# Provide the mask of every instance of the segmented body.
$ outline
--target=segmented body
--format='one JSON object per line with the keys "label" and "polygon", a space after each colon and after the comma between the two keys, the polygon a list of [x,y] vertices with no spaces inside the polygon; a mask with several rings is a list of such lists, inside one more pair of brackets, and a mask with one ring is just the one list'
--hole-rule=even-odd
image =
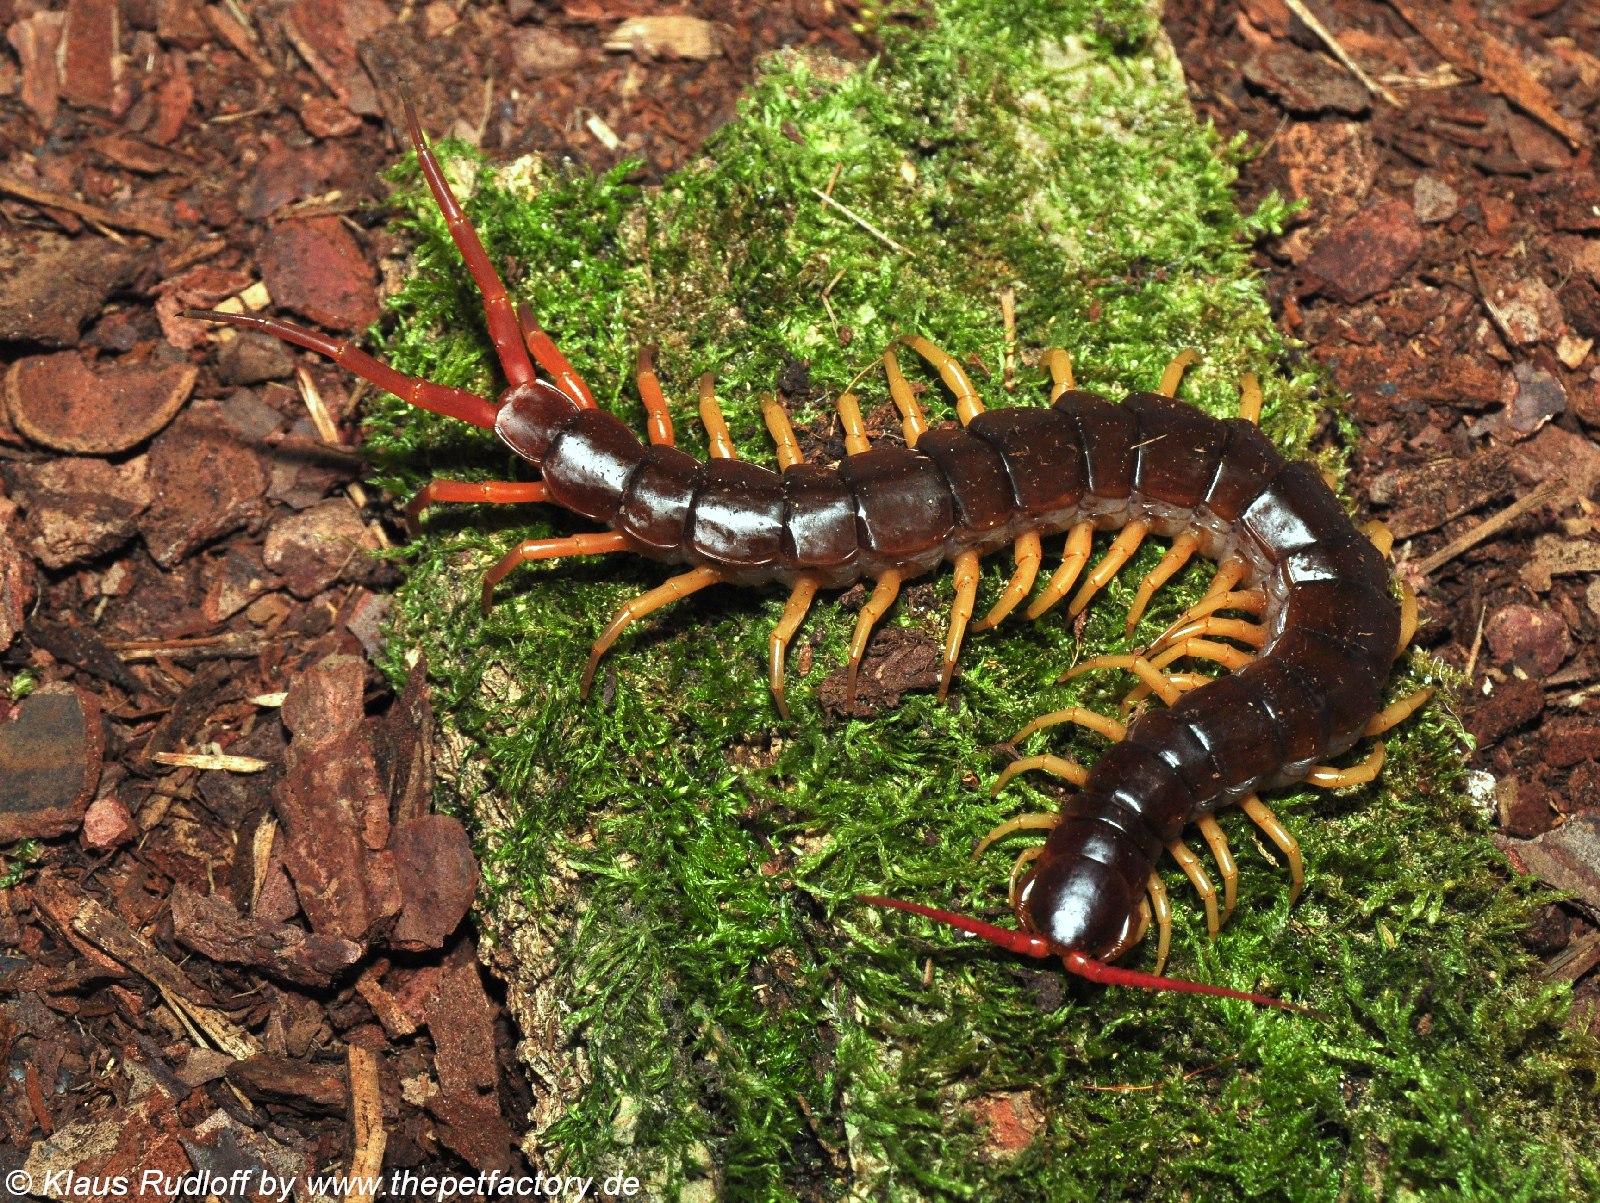
{"label": "segmented body", "polygon": [[[596,408],[570,366],[526,314],[520,324],[475,235],[454,201],[412,118],[412,137],[426,176],[485,298],[489,325],[510,384],[497,402],[403,376],[346,345],[276,320],[217,314],[200,315],[260,329],[329,355],[411,402],[488,428],[539,472],[540,482],[481,485],[435,482],[412,508],[437,500],[546,500],[601,523],[610,533],[524,544],[489,575],[485,592],[522,560],[620,549],[690,567],[688,572],[621,610],[595,647],[592,665],[625,625],[659,605],[714,582],[788,584],[795,592],[773,644],[773,688],[782,707],[782,649],[816,590],[870,579],[878,585],[852,652],[852,672],[872,627],[903,580],[954,562],[958,597],[947,660],[946,685],[972,605],[978,558],[1015,547],[1019,575],[988,621],[997,621],[1032,584],[1040,538],[1071,531],[1078,564],[1058,572],[1035,616],[1070,591],[1094,529],[1122,531],[1107,571],[1097,571],[1072,604],[1075,613],[1147,533],[1177,539],[1183,548],[1231,565],[1237,597],[1258,599],[1260,654],[1235,674],[1205,683],[1134,719],[1065,806],[1016,898],[1021,950],[1100,962],[1118,956],[1142,931],[1140,911],[1156,860],[1187,825],[1262,788],[1303,778],[1320,759],[1348,748],[1368,726],[1402,635],[1401,606],[1391,597],[1385,560],[1313,469],[1284,459],[1250,420],[1216,420],[1161,393],[1137,393],[1119,404],[1070,387],[1070,370],[1059,372],[1050,405],[985,411],[953,360],[913,338],[956,391],[962,426],[930,430],[889,355],[890,378],[911,445],[867,447],[855,407],[852,453],[834,467],[801,463],[782,412],[767,411],[784,465],[780,472],[733,458],[723,433],[723,455],[701,462],[676,448],[649,362],[641,362],[641,389],[652,419],[648,446],[619,418]],[[701,403],[716,444],[721,421],[704,383]],[[535,378],[528,350],[555,379]]]}

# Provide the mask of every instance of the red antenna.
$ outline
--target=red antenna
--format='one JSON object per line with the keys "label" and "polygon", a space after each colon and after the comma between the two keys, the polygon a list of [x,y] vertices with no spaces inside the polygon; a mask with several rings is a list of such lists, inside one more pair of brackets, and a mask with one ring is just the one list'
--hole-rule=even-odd
{"label": "red antenna", "polygon": [[1043,937],[1018,930],[1003,928],[978,920],[920,904],[874,895],[859,895],[859,901],[916,914],[970,933],[1008,950],[1041,959],[1058,954],[1069,971],[1101,984],[1201,994],[1240,1000],[1325,1019],[1314,1010],[1275,998],[1192,981],[1161,976],[1115,967],[1075,950],[1062,950]]}

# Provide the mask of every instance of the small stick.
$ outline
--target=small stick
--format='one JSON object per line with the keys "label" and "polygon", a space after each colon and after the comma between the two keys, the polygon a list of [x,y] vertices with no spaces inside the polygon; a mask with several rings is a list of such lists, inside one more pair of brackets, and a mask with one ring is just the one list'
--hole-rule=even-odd
{"label": "small stick", "polygon": [[1286,4],[1305,25],[1320,39],[1339,62],[1356,77],[1358,81],[1372,93],[1379,96],[1395,108],[1404,108],[1403,104],[1387,89],[1367,75],[1349,55],[1331,33],[1301,0],[1285,0]]}
{"label": "small stick", "polygon": [[16,196],[30,203],[61,209],[98,225],[132,230],[165,240],[174,238],[178,232],[161,220],[127,213],[122,214],[45,189],[7,175],[0,174],[0,192]]}
{"label": "small stick", "polygon": [[1002,383],[1007,392],[1015,391],[1016,334],[1016,314],[1015,310],[1016,292],[1015,287],[1009,285],[1001,289],[999,296],[1002,313],[1004,332]]}
{"label": "small stick", "polygon": [[1547,480],[1532,492],[1464,533],[1416,564],[1416,571],[1420,576],[1427,577],[1454,558],[1492,536],[1526,513],[1563,492],[1566,485],[1556,480]]}
{"label": "small stick", "polygon": [[836,209],[895,251],[914,258],[914,253],[894,240],[885,233],[849,208],[820,190],[813,188],[812,193],[820,200]]}

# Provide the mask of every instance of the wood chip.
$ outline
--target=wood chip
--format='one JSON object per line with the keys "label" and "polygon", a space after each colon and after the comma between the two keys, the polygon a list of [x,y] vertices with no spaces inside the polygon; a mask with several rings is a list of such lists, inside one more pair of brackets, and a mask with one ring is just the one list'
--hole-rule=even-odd
{"label": "wood chip", "polygon": [[223,754],[155,753],[150,758],[153,762],[174,767],[185,767],[198,769],[239,773],[256,773],[270,767],[270,763],[256,758]]}
{"label": "wood chip", "polygon": [[1459,69],[1473,73],[1488,87],[1562,136],[1576,149],[1585,145],[1582,127],[1568,120],[1557,110],[1555,100],[1525,67],[1526,54],[1489,34],[1472,8],[1458,0],[1448,5],[1419,5],[1413,0],[1388,0],[1392,6],[1441,57]]}

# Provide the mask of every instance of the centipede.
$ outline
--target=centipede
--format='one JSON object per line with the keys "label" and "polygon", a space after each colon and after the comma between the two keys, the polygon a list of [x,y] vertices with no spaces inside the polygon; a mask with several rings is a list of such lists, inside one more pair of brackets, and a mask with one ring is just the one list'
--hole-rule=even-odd
{"label": "centipede", "polygon": [[[1212,937],[1235,908],[1238,870],[1215,812],[1238,804],[1287,858],[1295,897],[1305,878],[1299,846],[1259,793],[1302,781],[1335,788],[1374,780],[1385,758],[1381,740],[1361,763],[1343,770],[1326,764],[1364,738],[1380,737],[1427,701],[1431,688],[1382,706],[1385,683],[1419,624],[1414,594],[1391,583],[1389,534],[1377,523],[1359,529],[1316,468],[1284,457],[1258,427],[1263,392],[1254,376],[1242,378],[1239,417],[1219,420],[1174,399],[1193,351],[1174,358],[1154,392],[1135,392],[1118,403],[1077,387],[1067,351],[1047,351],[1048,403],[987,408],[958,360],[919,335],[904,336],[881,357],[889,393],[900,416],[905,446],[870,442],[857,397],[847,390],[836,401],[847,454],[835,464],[806,463],[782,402],[765,395],[761,410],[776,448],[777,470],[738,458],[708,373],[699,379],[699,412],[710,450],[704,462],[681,450],[650,350],[640,349],[635,371],[648,441],[595,402],[592,392],[528,308],[515,305],[449,185],[408,101],[404,117],[422,176],[476,287],[506,387],[494,398],[401,373],[351,344],[274,317],[197,309],[185,316],[260,331],[319,354],[407,403],[488,430],[539,474],[534,481],[430,480],[404,508],[411,528],[438,502],[549,503],[602,525],[603,531],[521,541],[484,575],[481,605],[519,564],[624,552],[685,568],[617,609],[593,643],[579,690],[587,698],[599,662],[628,626],[714,584],[788,587],[788,598],[769,638],[769,680],[775,708],[787,720],[786,651],[819,592],[871,582],[848,648],[847,691],[852,697],[869,639],[907,581],[952,564],[955,589],[937,694],[947,696],[966,636],[996,626],[1020,607],[1034,620],[1060,606],[1077,617],[1151,537],[1172,543],[1138,587],[1125,624],[1130,637],[1156,591],[1198,555],[1218,565],[1206,594],[1150,645],[1132,654],[1088,659],[1063,676],[1114,669],[1138,680],[1123,709],[1156,699],[1122,722],[1075,705],[1037,717],[1012,742],[1065,723],[1089,728],[1114,742],[1091,768],[1049,753],[1018,758],[1001,773],[995,791],[1023,772],[1042,771],[1075,786],[1058,812],[1020,815],[989,832],[977,852],[1021,830],[1046,834],[1017,858],[1009,882],[1015,929],[881,894],[860,901],[913,913],[1104,984],[1185,991],[1304,1011],[1286,1000],[1165,976],[1173,911],[1156,862],[1170,854],[1201,896]],[[958,423],[931,425],[899,364],[896,346],[923,358],[952,394]],[[1015,567],[997,601],[975,621],[981,561],[1010,548]],[[1154,926],[1159,936],[1153,974],[1112,965]],[[1183,834],[1198,829],[1223,879],[1222,898]],[[1065,534],[1063,557],[1041,586],[1045,539]],[[1115,532],[1108,552],[1090,567],[1098,531]],[[1229,670],[1216,677],[1176,666],[1199,661]]]}

